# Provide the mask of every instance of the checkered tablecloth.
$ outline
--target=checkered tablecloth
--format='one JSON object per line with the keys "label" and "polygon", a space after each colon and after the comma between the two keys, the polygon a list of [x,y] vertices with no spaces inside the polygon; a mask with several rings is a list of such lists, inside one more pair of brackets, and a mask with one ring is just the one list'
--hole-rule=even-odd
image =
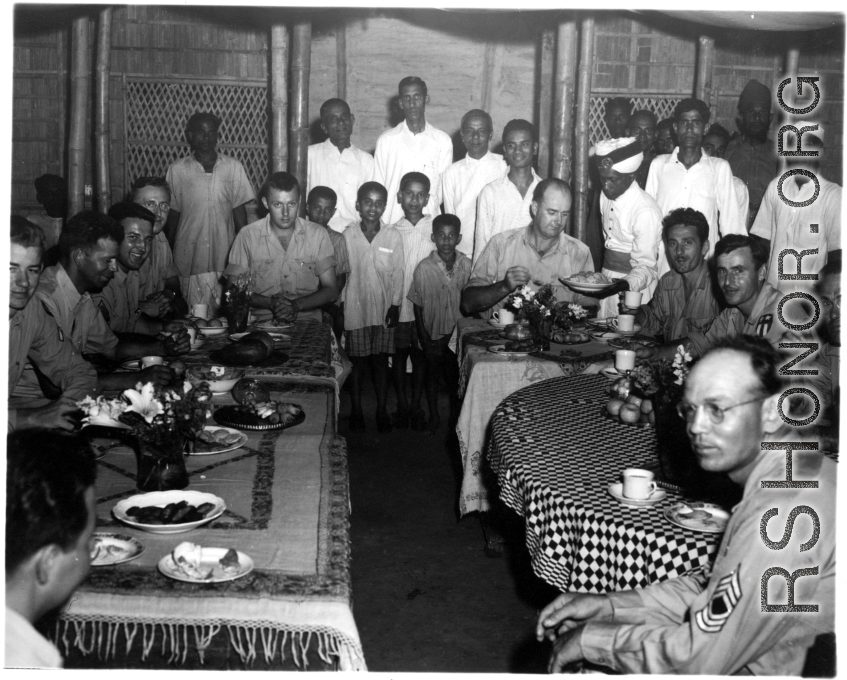
{"label": "checkered tablecloth", "polygon": [[656,437],[652,428],[628,426],[603,417],[608,381],[599,375],[550,379],[522,389],[507,397],[494,412],[488,463],[499,479],[501,500],[526,519],[526,543],[537,575],[563,591],[600,593],[640,587],[709,566],[721,536],[680,529],[665,519],[662,510],[682,497],[668,490],[668,498],[652,508],[626,508],[608,494],[608,484],[620,481],[619,472],[628,467],[643,467],[655,461]]}

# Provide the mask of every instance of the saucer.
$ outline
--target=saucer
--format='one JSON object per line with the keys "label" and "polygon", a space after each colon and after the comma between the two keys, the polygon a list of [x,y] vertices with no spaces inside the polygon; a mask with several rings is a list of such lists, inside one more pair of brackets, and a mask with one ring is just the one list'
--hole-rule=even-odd
{"label": "saucer", "polygon": [[618,371],[613,367],[607,367],[600,370],[600,374],[609,379],[614,380],[620,377],[624,377],[625,374]]}
{"label": "saucer", "polygon": [[631,507],[649,507],[658,503],[665,499],[668,496],[665,490],[658,488],[646,499],[641,500],[625,498],[622,493],[623,483],[613,483],[608,486],[608,493],[622,504]]}
{"label": "saucer", "polygon": [[489,319],[488,324],[493,327],[499,329],[505,329],[508,325],[512,325],[510,324],[502,324],[493,319]]}

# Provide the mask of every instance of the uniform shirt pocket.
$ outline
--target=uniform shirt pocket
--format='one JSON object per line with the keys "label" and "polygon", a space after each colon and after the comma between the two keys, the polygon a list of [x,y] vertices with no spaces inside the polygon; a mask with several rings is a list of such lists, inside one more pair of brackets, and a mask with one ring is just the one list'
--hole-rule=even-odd
{"label": "uniform shirt pocket", "polygon": [[318,284],[317,278],[315,274],[315,261],[296,259],[295,264],[298,293],[308,294],[317,290]]}
{"label": "uniform shirt pocket", "polygon": [[391,269],[394,250],[380,246],[375,254],[375,263],[377,268],[382,271],[388,271]]}

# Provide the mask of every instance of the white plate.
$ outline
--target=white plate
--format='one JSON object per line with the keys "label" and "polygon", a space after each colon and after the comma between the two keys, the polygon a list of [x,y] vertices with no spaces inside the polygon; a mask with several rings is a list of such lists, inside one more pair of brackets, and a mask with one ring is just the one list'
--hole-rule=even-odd
{"label": "white plate", "polygon": [[608,488],[608,493],[617,500],[624,505],[632,507],[649,507],[662,501],[668,496],[664,489],[658,488],[651,494],[649,498],[641,500],[635,499],[631,499],[624,497],[622,491],[623,483],[611,483]]}
{"label": "white plate", "polygon": [[210,576],[204,579],[190,577],[178,569],[174,561],[172,553],[165,555],[158,563],[159,571],[164,575],[175,580],[191,583],[217,583],[231,581],[242,577],[250,573],[254,567],[253,559],[241,551],[237,551],[240,567],[237,573],[224,573],[219,564],[220,560],[229,550],[225,548],[202,548],[200,567],[205,570],[212,569]]}
{"label": "white plate", "polygon": [[[131,359],[133,360],[128,360],[121,363],[121,368],[132,371],[140,371],[142,367],[141,364],[141,359]],[[169,361],[165,360],[162,365],[167,366],[169,365]]]}
{"label": "white plate", "polygon": [[[171,490],[138,494],[118,502],[112,510],[115,517],[120,521],[130,526],[155,534],[175,534],[189,531],[213,520],[222,514],[226,508],[226,504],[221,498],[209,493],[186,490]],[[126,510],[135,506],[144,507],[153,506],[164,507],[168,504],[178,502],[183,500],[196,507],[206,503],[212,503],[216,506],[206,517],[198,521],[179,524],[157,525],[143,524],[136,521],[126,514]]]}
{"label": "white plate", "polygon": [[623,377],[624,374],[618,372],[616,368],[612,367],[608,367],[600,370],[600,373],[604,376],[612,380],[615,380],[620,377]]}
{"label": "white plate", "polygon": [[624,331],[615,327],[612,322],[615,319],[600,318],[590,322],[600,330],[618,333],[625,336],[639,333],[643,329],[642,325],[635,324],[632,331]]}
{"label": "white plate", "polygon": [[91,538],[91,566],[110,566],[130,561],[141,555],[145,549],[142,543],[134,537],[126,535],[113,533],[94,533]]}
{"label": "white plate", "polygon": [[204,335],[209,337],[221,335],[225,333],[228,329],[226,326],[222,327],[197,326],[197,330]]}
{"label": "white plate", "polygon": [[526,351],[521,350],[517,351],[509,351],[505,349],[505,345],[496,345],[488,347],[488,351],[499,355],[508,356],[516,356],[527,355],[536,350]]}
{"label": "white plate", "polygon": [[590,333],[592,338],[599,342],[607,342],[610,340],[623,337],[624,333],[619,332],[615,331],[606,331],[608,332],[594,333]]}
{"label": "white plate", "polygon": [[[291,342],[291,336],[282,333],[274,332],[267,333],[276,341],[281,342]],[[228,338],[232,341],[237,341],[247,336],[251,332],[242,332],[240,333],[231,334]]]}
{"label": "white plate", "polygon": [[[224,446],[226,447],[219,450],[209,451],[196,451],[191,453],[192,456],[200,456],[215,455],[232,451],[244,446],[248,439],[246,434],[235,429],[221,426],[205,426],[203,431],[214,432],[219,430],[223,430],[231,434],[238,435],[239,440],[233,444]],[[220,393],[224,394],[228,393]]]}
{"label": "white plate", "polygon": [[592,292],[604,289],[612,285],[614,282],[604,283],[596,283],[596,284],[581,282],[572,282],[567,279],[559,278],[559,281],[568,287],[578,292]]}
{"label": "white plate", "polygon": [[256,329],[267,331],[280,331],[289,330],[294,327],[295,324],[291,323],[275,323],[271,321],[267,321],[254,324]]}
{"label": "white plate", "polygon": [[498,322],[493,319],[489,319],[488,324],[493,327],[499,329],[505,329],[508,325],[512,325],[510,324],[503,324]]}
{"label": "white plate", "polygon": [[[679,502],[664,510],[665,517],[672,523],[683,528],[709,533],[724,533],[730,514],[715,504],[700,502]],[[710,517],[701,519],[685,517],[695,510],[706,511]]]}

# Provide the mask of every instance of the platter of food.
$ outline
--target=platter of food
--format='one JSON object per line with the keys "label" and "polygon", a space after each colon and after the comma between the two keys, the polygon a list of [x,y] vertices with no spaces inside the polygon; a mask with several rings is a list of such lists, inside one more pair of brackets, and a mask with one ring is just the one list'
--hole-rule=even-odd
{"label": "platter of food", "polygon": [[241,447],[246,443],[248,438],[246,434],[230,428],[222,427],[206,426],[194,442],[194,448],[192,455],[204,456],[229,452],[237,449]]}
{"label": "platter of food", "polygon": [[132,527],[156,534],[175,534],[189,531],[213,520],[222,514],[226,508],[225,502],[219,497],[209,493],[186,490],[171,490],[138,494],[117,502],[112,511],[116,519]]}
{"label": "platter of food", "polygon": [[642,336],[627,336],[620,338],[615,338],[608,341],[608,345],[617,349],[635,350],[637,345],[648,347],[658,346],[658,342],[653,338],[641,335]]}
{"label": "platter of food", "polygon": [[247,430],[278,430],[296,426],[305,421],[305,413],[300,405],[283,402],[269,401],[235,405],[227,405],[216,410],[213,414],[213,418],[217,423],[229,427]]}
{"label": "platter of food", "polygon": [[560,344],[570,345],[579,344],[583,344],[588,342],[592,339],[588,333],[580,331],[564,331],[554,330],[551,335],[551,341]]}
{"label": "platter of food", "polygon": [[[127,360],[121,363],[121,367],[125,370],[134,371],[138,371],[142,370],[142,359],[138,358],[138,359]],[[171,365],[169,361],[165,360],[160,365],[167,366]]]}
{"label": "platter of food", "polygon": [[526,355],[538,350],[535,346],[531,344],[527,347],[524,343],[514,342],[510,342],[503,345],[495,345],[487,348],[489,352],[504,356],[515,356]]}
{"label": "platter of food", "polygon": [[559,278],[559,281],[566,286],[578,292],[593,292],[606,288],[615,282],[600,272],[583,271],[566,278]]}
{"label": "platter of food", "polygon": [[703,502],[678,502],[664,510],[664,516],[672,523],[683,528],[708,533],[723,533],[729,520],[730,514],[717,505]]}
{"label": "platter of food", "polygon": [[254,569],[253,560],[246,554],[233,548],[204,547],[188,542],[183,542],[176,546],[172,552],[164,556],[158,563],[158,569],[164,575],[175,580],[191,583],[217,583],[231,581],[247,575]]}
{"label": "platter of food", "polygon": [[94,533],[91,538],[90,547],[91,566],[111,566],[127,562],[135,559],[143,553],[145,549],[142,543],[136,537],[114,533]]}
{"label": "platter of food", "polygon": [[282,331],[289,330],[294,327],[293,323],[276,322],[271,320],[266,321],[253,324],[255,328],[269,332],[274,331]]}

